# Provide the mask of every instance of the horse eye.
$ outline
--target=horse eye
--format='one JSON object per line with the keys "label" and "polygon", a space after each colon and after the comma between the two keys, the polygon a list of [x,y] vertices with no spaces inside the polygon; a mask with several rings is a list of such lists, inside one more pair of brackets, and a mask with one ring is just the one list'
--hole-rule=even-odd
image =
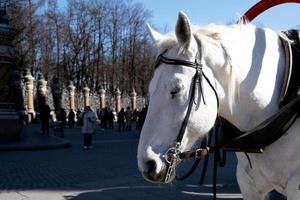
{"label": "horse eye", "polygon": [[171,91],[170,93],[171,95],[175,95],[179,92],[177,91]]}
{"label": "horse eye", "polygon": [[175,88],[171,90],[170,95],[171,93],[171,95],[173,99],[175,95],[179,93],[181,88],[179,87],[175,87]]}

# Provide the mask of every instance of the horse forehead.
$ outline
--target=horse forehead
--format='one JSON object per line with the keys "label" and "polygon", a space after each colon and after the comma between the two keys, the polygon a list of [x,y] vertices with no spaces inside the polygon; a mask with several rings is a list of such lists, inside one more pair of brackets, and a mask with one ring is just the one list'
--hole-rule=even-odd
{"label": "horse forehead", "polygon": [[195,57],[197,52],[196,50],[188,49],[187,49],[183,46],[177,45],[167,50],[167,51],[164,56],[171,59],[175,59],[189,61],[195,61]]}
{"label": "horse forehead", "polygon": [[[152,95],[162,84],[168,82],[166,81],[175,78],[180,79],[180,75],[179,77],[178,74],[183,75],[188,77],[192,77],[195,72],[196,71],[192,68],[184,66],[170,65],[166,65],[168,64],[161,63],[159,67],[155,70],[154,75],[151,80],[149,87],[149,94]],[[169,49],[164,49],[165,52],[164,56],[171,59],[183,60],[192,62],[195,61],[195,57],[197,52],[190,51],[178,45],[175,45]]]}
{"label": "horse forehead", "polygon": [[165,89],[163,88],[168,88],[169,84],[176,83],[188,83],[188,80],[192,78],[194,73],[195,73],[195,69],[189,67],[183,66],[177,66],[163,64],[157,68],[151,81],[149,87],[149,92],[151,96],[156,90],[160,88]]}

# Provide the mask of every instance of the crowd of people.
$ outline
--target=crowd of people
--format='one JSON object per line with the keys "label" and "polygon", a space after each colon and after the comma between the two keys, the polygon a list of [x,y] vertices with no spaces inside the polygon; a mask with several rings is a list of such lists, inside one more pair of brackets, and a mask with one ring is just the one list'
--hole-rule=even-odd
{"label": "crowd of people", "polygon": [[126,109],[122,108],[121,109],[119,113],[114,113],[114,112],[111,108],[107,107],[97,111],[97,115],[100,122],[100,127],[103,129],[114,129],[114,122],[117,122],[118,126],[118,129],[120,132],[125,131],[131,131],[134,126],[136,130],[141,130],[143,124],[146,116],[147,108],[147,107],[143,108],[140,112],[136,109],[132,111],[129,105]]}
{"label": "crowd of people", "polygon": [[[81,127],[84,138],[84,149],[91,149],[92,136],[95,132],[96,127],[100,125],[101,130],[112,129],[113,131],[115,122],[117,122],[117,128],[119,132],[127,131],[131,131],[135,128],[137,130],[141,130],[145,119],[147,110],[147,105],[140,111],[136,110],[138,109],[133,110],[128,106],[126,109],[122,108],[119,113],[115,113],[110,107],[106,107],[98,110],[95,112],[89,107],[91,106],[86,106],[82,112],[78,109],[76,113],[72,108],[67,115],[67,113],[64,108],[62,108],[56,112],[56,121],[58,122],[58,126],[54,127],[58,130],[55,130],[61,132],[63,137],[64,128],[69,127],[67,128]],[[40,106],[40,114],[41,126],[42,134],[49,135],[49,122],[51,118],[50,114],[51,110],[49,106],[45,103]]]}

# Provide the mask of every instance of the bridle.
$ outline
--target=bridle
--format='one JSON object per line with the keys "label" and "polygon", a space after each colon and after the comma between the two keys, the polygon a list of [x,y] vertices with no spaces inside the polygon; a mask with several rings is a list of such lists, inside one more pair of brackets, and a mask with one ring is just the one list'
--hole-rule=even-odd
{"label": "bridle", "polygon": [[168,149],[164,156],[165,159],[168,164],[168,167],[164,182],[169,183],[171,179],[172,174],[175,174],[176,163],[181,159],[193,157],[199,158],[207,155],[212,149],[207,146],[203,148],[201,144],[201,148],[194,151],[190,151],[182,152],[180,151],[181,143],[183,139],[188,122],[191,112],[193,105],[195,102],[195,96],[197,88],[199,89],[199,93],[198,97],[200,98],[200,103],[202,98],[204,104],[206,104],[205,99],[203,93],[203,87],[202,82],[204,78],[212,89],[216,97],[217,103],[218,108],[219,106],[219,99],[216,90],[211,82],[208,78],[203,71],[201,44],[200,40],[196,39],[199,48],[194,62],[186,61],[187,60],[171,59],[164,56],[164,54],[168,51],[166,50],[157,57],[155,64],[155,69],[159,67],[161,63],[169,65],[178,65],[193,68],[197,71],[196,72],[192,80],[192,87],[187,112],[181,125],[181,127],[176,139],[176,142],[174,146]]}

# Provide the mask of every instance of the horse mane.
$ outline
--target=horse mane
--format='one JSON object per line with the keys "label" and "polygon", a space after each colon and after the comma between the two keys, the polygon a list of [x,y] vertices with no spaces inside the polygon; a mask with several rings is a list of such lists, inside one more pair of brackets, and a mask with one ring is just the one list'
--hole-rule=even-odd
{"label": "horse mane", "polygon": [[[223,52],[223,54],[225,58],[225,63],[223,67],[229,72],[229,77],[227,85],[227,86],[228,87],[223,89],[227,89],[226,94],[228,102],[228,107],[230,112],[232,113],[232,110],[234,102],[239,99],[239,85],[237,84],[236,75],[236,68],[232,62],[230,50],[226,47],[230,44],[227,44],[225,38],[224,40],[224,34],[229,33],[231,29],[242,29],[249,28],[254,30],[255,26],[251,24],[246,21],[238,21],[240,22],[236,24],[226,25],[222,25],[210,24],[204,27],[194,27],[194,37],[200,40],[205,40],[207,44],[208,43],[217,43],[221,48]],[[204,51],[202,48],[202,52]],[[217,59],[217,57],[214,58]]]}

